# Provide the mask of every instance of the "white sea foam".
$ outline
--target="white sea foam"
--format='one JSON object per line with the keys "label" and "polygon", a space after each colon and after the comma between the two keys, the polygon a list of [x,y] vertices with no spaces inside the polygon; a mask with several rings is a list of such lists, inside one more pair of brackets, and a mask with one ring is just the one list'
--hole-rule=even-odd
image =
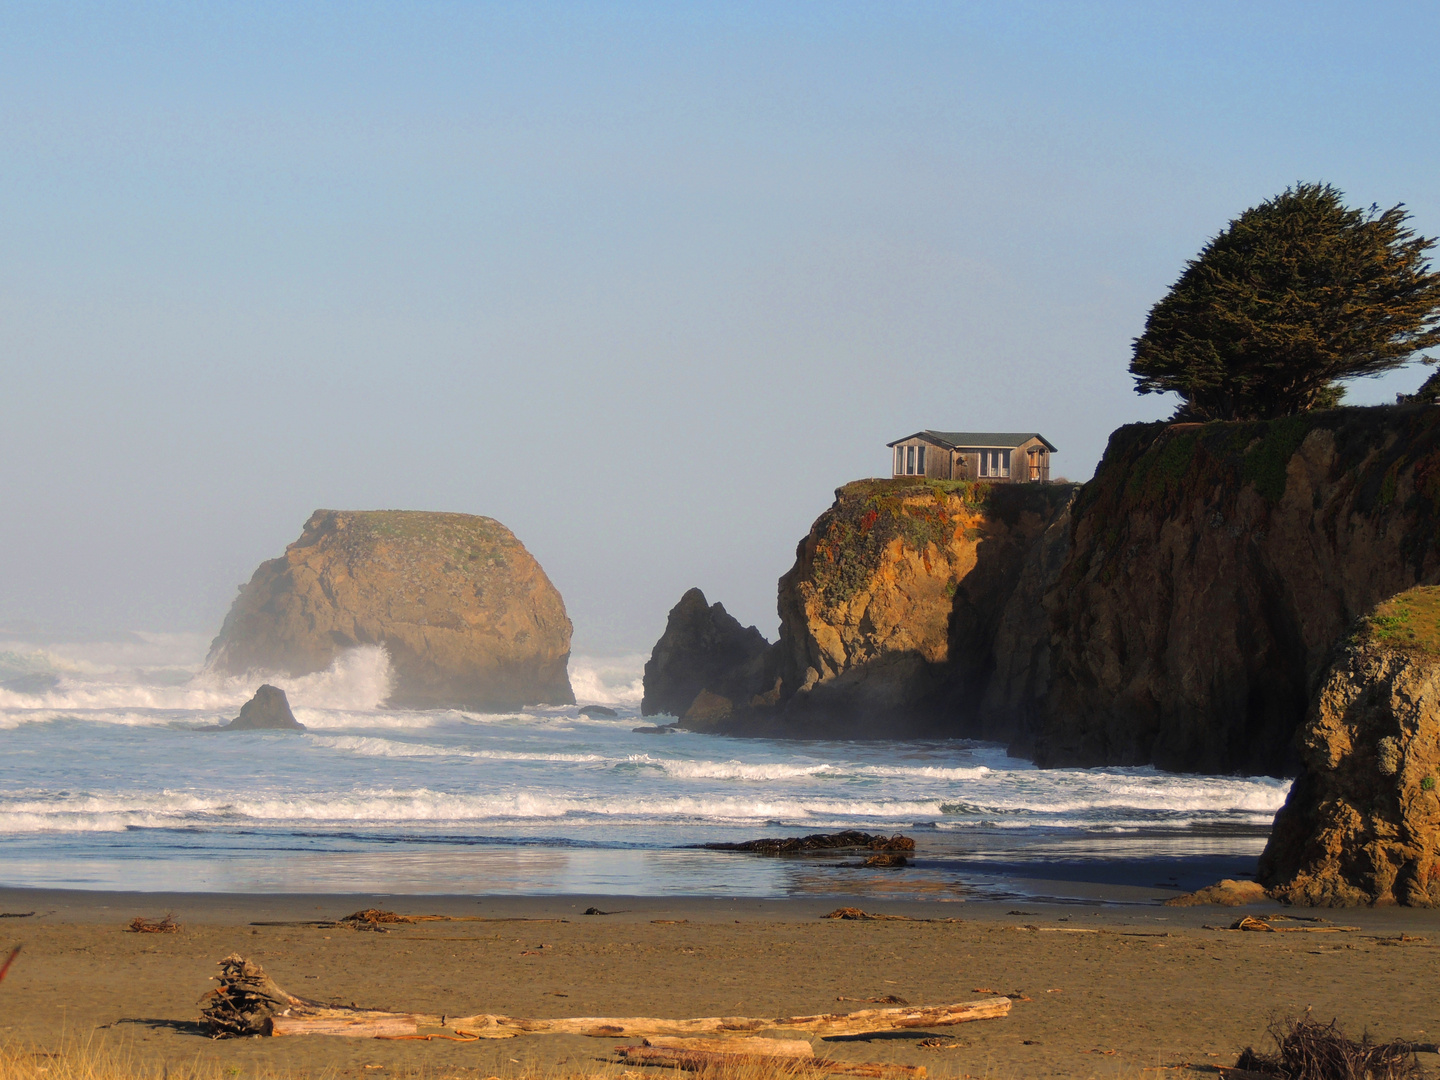
{"label": "white sea foam", "polygon": [[938,813],[937,802],[787,798],[751,799],[740,797],[593,797],[523,791],[492,794],[459,794],[420,789],[299,795],[251,796],[241,797],[173,792],[31,798],[13,797],[0,800],[0,833],[115,831],[131,828],[175,827],[200,823],[214,824],[368,826],[391,828],[419,825],[467,827],[482,823],[578,816],[624,823],[688,820],[737,823],[761,823],[776,819],[802,822],[816,818],[850,821],[861,818],[901,820]]}
{"label": "white sea foam", "polygon": [[612,706],[638,706],[643,696],[643,667],[648,658],[643,654],[628,654],[616,657],[571,656],[569,667],[569,677],[576,700],[583,704],[600,704]]}
{"label": "white sea foam", "polygon": [[326,670],[299,677],[261,671],[233,677],[198,670],[188,678],[175,679],[176,668],[155,672],[101,668],[92,662],[87,669],[60,666],[36,667],[38,672],[54,674],[60,680],[56,686],[31,694],[0,688],[0,725],[7,713],[31,710],[57,710],[102,723],[132,723],[114,718],[142,710],[168,710],[202,714],[195,719],[226,719],[234,715],[262,681],[284,688],[292,703],[311,710],[376,710],[390,694],[392,679],[389,657],[382,647],[366,646],[342,652]]}

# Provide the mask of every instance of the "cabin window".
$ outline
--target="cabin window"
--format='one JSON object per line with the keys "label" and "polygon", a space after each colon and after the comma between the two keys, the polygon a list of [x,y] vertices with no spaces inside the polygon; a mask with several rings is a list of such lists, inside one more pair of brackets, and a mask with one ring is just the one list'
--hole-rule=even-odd
{"label": "cabin window", "polygon": [[916,473],[923,476],[926,472],[926,447],[922,445],[917,448],[917,460]]}
{"label": "cabin window", "polygon": [[907,466],[906,471],[907,475],[913,475],[915,472],[915,466],[916,448],[914,445],[907,447]]}
{"label": "cabin window", "polygon": [[1004,477],[1009,475],[1010,467],[1010,450],[981,450],[979,456],[981,477]]}
{"label": "cabin window", "polygon": [[894,469],[895,475],[903,475],[905,471],[905,446],[897,446],[895,449],[895,465]]}

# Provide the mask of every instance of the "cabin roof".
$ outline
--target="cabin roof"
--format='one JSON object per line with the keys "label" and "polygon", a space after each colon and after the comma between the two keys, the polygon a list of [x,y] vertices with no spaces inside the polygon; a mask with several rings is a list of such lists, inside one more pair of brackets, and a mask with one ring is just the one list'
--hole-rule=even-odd
{"label": "cabin roof", "polygon": [[910,439],[923,437],[951,449],[973,448],[998,449],[1014,449],[1033,439],[1038,440],[1052,453],[1057,452],[1057,448],[1041,435],[1034,432],[951,432],[926,429],[886,444],[891,447]]}

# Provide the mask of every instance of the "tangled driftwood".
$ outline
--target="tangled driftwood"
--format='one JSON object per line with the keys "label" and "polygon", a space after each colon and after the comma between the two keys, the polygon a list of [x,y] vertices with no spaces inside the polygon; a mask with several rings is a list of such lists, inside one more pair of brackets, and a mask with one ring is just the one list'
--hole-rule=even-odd
{"label": "tangled driftwood", "polygon": [[136,916],[126,927],[127,932],[142,933],[175,933],[179,931],[181,925],[176,922],[172,913],[168,913],[160,919],[154,920]]}
{"label": "tangled driftwood", "polygon": [[219,986],[202,999],[201,1021],[216,1038],[246,1035],[279,1035],[316,1034],[388,1038],[418,1035],[421,1027],[452,1031],[464,1037],[498,1038],[547,1033],[610,1037],[688,1036],[782,1030],[806,1031],[823,1036],[855,1034],[944,1026],[1008,1015],[1012,1002],[1004,997],[938,1006],[862,1010],[852,1013],[773,1018],[709,1017],[686,1019],[631,1017],[520,1018],[494,1014],[459,1016],[385,1011],[321,1003],[292,995],[281,988],[255,963],[234,953],[220,962]]}
{"label": "tangled driftwood", "polygon": [[1401,1041],[1375,1044],[1366,1033],[1358,1042],[1345,1037],[1334,1020],[1325,1025],[1306,1017],[1271,1023],[1269,1032],[1276,1045],[1275,1054],[1262,1054],[1247,1046],[1237,1061],[1236,1071],[1254,1077],[1272,1077],[1281,1080],[1390,1080],[1424,1076],[1424,1071],[1414,1056],[1417,1051],[1435,1052],[1434,1044],[1419,1045]]}

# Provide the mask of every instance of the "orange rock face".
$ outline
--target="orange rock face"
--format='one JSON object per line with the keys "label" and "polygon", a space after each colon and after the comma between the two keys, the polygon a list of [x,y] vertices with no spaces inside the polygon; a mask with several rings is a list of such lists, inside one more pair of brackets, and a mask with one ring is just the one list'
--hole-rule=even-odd
{"label": "orange rock face", "polygon": [[901,727],[928,726],[968,734],[996,664],[996,637],[1027,560],[1048,528],[1063,516],[1075,489],[1069,485],[994,485],[959,482],[875,480],[852,483],[838,490],[835,504],[819,518],[798,548],[795,566],[780,580],[782,702],[787,714],[867,718],[867,733],[881,735]]}
{"label": "orange rock face", "polygon": [[[1354,641],[1343,647],[1325,679],[1300,732],[1304,767],[1280,813],[1260,863],[1260,877],[1277,899],[1304,905],[1341,906],[1398,903],[1414,906],[1440,906],[1440,654],[1396,642],[1385,623],[1370,619]],[[1404,609],[1403,597],[1440,593],[1440,589],[1421,587],[1381,607]]]}
{"label": "orange rock face", "polygon": [[343,649],[364,645],[382,645],[390,655],[394,681],[390,705],[500,710],[531,704],[573,704],[567,669],[572,628],[561,597],[533,557],[505,526],[490,518],[459,514],[394,511],[355,512],[322,510],[310,516],[301,535],[280,558],[263,563],[238,596],[210,650],[209,666],[235,675],[252,670],[300,675],[325,669]]}

